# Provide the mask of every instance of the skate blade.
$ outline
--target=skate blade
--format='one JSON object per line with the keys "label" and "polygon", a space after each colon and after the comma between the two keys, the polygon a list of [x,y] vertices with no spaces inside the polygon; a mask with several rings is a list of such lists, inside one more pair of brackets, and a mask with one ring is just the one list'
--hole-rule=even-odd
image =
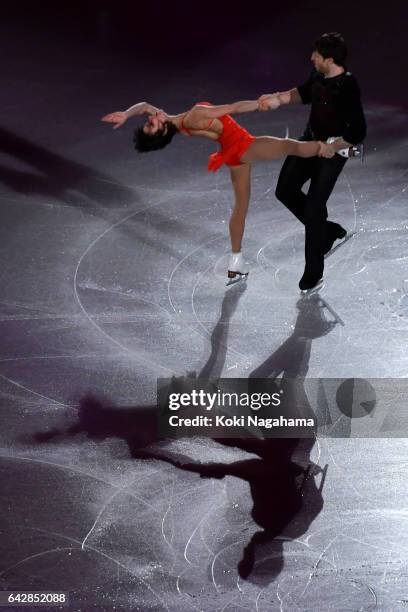
{"label": "skate blade", "polygon": [[301,295],[304,296],[309,296],[317,292],[324,287],[324,280],[322,277],[315,286],[309,289],[300,290]]}
{"label": "skate blade", "polygon": [[232,272],[228,271],[228,277],[229,279],[225,286],[229,286],[233,285],[242,281],[245,282],[248,276],[248,273],[242,274],[238,272]]}
{"label": "skate blade", "polygon": [[356,232],[351,232],[346,235],[343,239],[327,253],[324,256],[325,259],[331,256],[332,255],[341,247],[352,238],[355,236]]}

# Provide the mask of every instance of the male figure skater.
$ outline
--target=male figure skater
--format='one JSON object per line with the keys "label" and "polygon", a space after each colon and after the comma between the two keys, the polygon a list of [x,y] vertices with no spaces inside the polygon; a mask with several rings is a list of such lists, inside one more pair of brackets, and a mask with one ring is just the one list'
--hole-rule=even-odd
{"label": "male figure skater", "polygon": [[[307,159],[291,156],[287,157],[281,170],[276,189],[276,196],[305,226],[305,269],[299,284],[300,289],[304,291],[312,289],[320,284],[324,268],[324,255],[330,251],[335,241],[346,237],[347,231],[340,225],[327,220],[327,201],[348,158],[340,155],[337,151],[349,148],[362,142],[366,135],[366,124],[360,97],[360,92],[356,79],[346,68],[347,47],[341,34],[334,32],[324,34],[316,40],[311,57],[314,68],[309,78],[304,84],[290,90],[273,94],[266,94],[260,97],[260,110],[268,110],[269,106],[276,108],[276,95],[281,104],[292,104],[296,103],[311,104],[310,116],[302,139],[326,141],[335,136],[335,142],[322,144],[319,156]],[[302,191],[302,187],[310,178],[311,182],[307,194]]]}

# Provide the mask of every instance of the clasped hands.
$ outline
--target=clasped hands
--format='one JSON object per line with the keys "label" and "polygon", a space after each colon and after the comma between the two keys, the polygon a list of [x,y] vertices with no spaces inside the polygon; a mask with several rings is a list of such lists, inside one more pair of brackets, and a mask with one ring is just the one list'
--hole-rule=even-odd
{"label": "clasped hands", "polygon": [[261,95],[258,99],[258,110],[263,111],[276,110],[280,106],[286,102],[283,98],[283,94],[279,92],[276,92],[272,94],[265,94]]}
{"label": "clasped hands", "polygon": [[337,151],[337,149],[332,145],[334,144],[329,144],[325,142],[320,141],[319,144],[319,150],[317,156],[329,159],[334,157]]}

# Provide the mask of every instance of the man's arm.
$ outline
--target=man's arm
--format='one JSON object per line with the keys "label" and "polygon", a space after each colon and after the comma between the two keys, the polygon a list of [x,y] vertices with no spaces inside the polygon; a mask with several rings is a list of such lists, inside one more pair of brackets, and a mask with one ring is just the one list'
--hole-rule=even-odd
{"label": "man's arm", "polygon": [[300,104],[302,103],[302,99],[299,93],[298,88],[293,88],[289,90],[284,92],[279,92],[278,94],[280,102],[282,105],[289,104]]}
{"label": "man's arm", "polygon": [[260,110],[268,110],[277,108],[282,105],[293,104],[307,104],[311,103],[312,91],[312,85],[317,73],[313,70],[306,82],[289,90],[282,92],[277,92],[273,94],[266,94],[260,97]]}
{"label": "man's arm", "polygon": [[350,142],[353,146],[360,143],[366,138],[366,122],[362,105],[360,91],[356,79],[351,74],[345,84],[340,98],[341,110],[345,124],[345,129],[341,135],[345,141]]}
{"label": "man's arm", "polygon": [[330,144],[323,143],[320,149],[319,156],[331,158],[338,150],[349,148],[362,142],[366,136],[366,122],[361,102],[360,90],[354,77],[350,74],[339,99],[340,111],[343,116],[345,127],[342,136]]}
{"label": "man's arm", "polygon": [[286,91],[279,91],[273,94],[266,94],[259,99],[260,105],[260,110],[266,110],[275,109],[284,104],[310,104],[312,100],[312,86],[316,73],[313,69],[309,77],[304,83]]}
{"label": "man's arm", "polygon": [[293,104],[298,104],[303,103],[297,88],[294,88],[284,92],[276,92],[272,94],[264,94],[259,98],[259,102],[260,110],[264,111],[267,110],[275,109],[282,105]]}

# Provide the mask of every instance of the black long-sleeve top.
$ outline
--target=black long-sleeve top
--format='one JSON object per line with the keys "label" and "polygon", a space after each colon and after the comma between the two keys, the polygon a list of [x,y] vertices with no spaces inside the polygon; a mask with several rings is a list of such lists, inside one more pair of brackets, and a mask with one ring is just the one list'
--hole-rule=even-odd
{"label": "black long-sleeve top", "polygon": [[311,111],[303,138],[307,140],[326,140],[330,137],[337,136],[352,144],[357,144],[363,141],[366,135],[366,122],[361,102],[360,89],[354,76],[349,72],[345,72],[335,77],[328,78],[314,69],[308,80],[297,88],[303,104],[311,104]]}

